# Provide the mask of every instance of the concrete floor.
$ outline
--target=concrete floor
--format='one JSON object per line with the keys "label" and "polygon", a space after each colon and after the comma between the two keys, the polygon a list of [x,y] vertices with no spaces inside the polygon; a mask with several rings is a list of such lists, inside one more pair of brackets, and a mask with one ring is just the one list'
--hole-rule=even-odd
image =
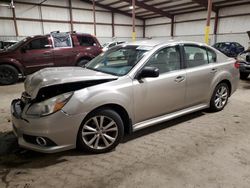
{"label": "concrete floor", "polygon": [[9,115],[9,107],[10,101],[14,98],[19,97],[23,87],[22,83],[11,86],[0,86],[0,187],[94,187],[124,188],[127,187],[169,187],[192,188],[196,187],[205,188],[231,188],[235,187],[240,188],[250,188],[250,182],[250,99],[250,80],[246,81],[241,81],[239,88],[235,94],[231,97],[227,106],[222,112],[216,113],[208,113],[203,111],[191,114],[166,123],[143,130],[125,138],[124,142],[117,147],[115,151],[106,154],[92,155],[82,152],[74,150],[53,154],[42,154],[22,149],[17,146],[16,140],[11,132],[11,123]]}

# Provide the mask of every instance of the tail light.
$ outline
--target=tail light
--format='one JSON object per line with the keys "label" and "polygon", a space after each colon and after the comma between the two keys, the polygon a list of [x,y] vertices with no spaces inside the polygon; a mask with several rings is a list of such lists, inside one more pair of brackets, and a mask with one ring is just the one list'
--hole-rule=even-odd
{"label": "tail light", "polygon": [[238,69],[240,68],[240,62],[238,61],[237,60],[234,64],[235,68]]}

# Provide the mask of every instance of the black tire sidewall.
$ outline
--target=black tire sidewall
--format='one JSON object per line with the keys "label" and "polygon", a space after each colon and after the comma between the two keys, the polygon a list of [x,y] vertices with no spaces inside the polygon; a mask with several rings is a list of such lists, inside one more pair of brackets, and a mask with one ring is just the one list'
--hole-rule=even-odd
{"label": "black tire sidewall", "polygon": [[[210,101],[210,110],[214,111],[215,112],[223,110],[226,105],[227,105],[228,99],[230,94],[229,93],[229,88],[227,84],[225,83],[221,83],[217,85],[214,90],[212,97]],[[216,94],[219,88],[223,86],[226,87],[228,95],[226,101],[225,105],[221,108],[217,108],[215,104],[215,100]]]}
{"label": "black tire sidewall", "polygon": [[240,72],[240,79],[243,79],[244,80],[248,78],[249,74],[250,73]]}
{"label": "black tire sidewall", "polygon": [[[123,122],[119,114],[114,111],[110,109],[100,109],[89,114],[84,120],[81,124],[81,125],[78,132],[77,139],[77,147],[82,150],[93,153],[104,153],[110,151],[116,147],[120,142],[123,137],[124,133],[124,127]],[[81,135],[82,129],[85,123],[86,122],[94,116],[100,116],[102,115],[106,116],[112,119],[116,122],[118,130],[118,134],[116,139],[114,143],[110,146],[108,148],[102,149],[96,149],[92,148],[85,144],[85,143],[83,140]]]}
{"label": "black tire sidewall", "polygon": [[84,59],[80,60],[77,64],[77,66],[83,67],[83,66],[87,64],[90,60],[86,59]]}
{"label": "black tire sidewall", "polygon": [[5,81],[4,81],[0,79],[0,85],[8,85],[16,83],[18,80],[18,70],[14,67],[10,65],[0,65],[0,69],[6,69],[12,72],[13,77],[9,82]]}

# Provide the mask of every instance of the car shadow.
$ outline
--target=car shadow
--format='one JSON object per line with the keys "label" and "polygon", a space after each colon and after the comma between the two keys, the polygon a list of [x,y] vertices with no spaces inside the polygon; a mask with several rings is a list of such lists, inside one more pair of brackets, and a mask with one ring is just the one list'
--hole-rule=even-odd
{"label": "car shadow", "polygon": [[[32,168],[41,168],[53,165],[60,163],[63,163],[67,161],[67,156],[72,156],[93,155],[98,155],[80,151],[76,149],[57,153],[51,154],[46,154],[33,151],[24,149],[19,147],[15,135],[11,132],[0,133],[0,166],[8,169],[15,168],[19,169]],[[147,135],[151,134],[157,131],[171,127],[179,124],[183,122],[189,121],[196,118],[205,115],[204,111],[200,111],[187,115],[153,126],[146,128],[136,132],[129,135],[126,135],[122,141],[122,144],[126,144],[125,143],[141,137]]]}

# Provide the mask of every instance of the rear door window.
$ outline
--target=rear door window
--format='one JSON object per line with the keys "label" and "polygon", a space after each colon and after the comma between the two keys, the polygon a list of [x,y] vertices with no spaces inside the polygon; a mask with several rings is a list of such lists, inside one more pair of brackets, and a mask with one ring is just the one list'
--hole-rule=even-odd
{"label": "rear door window", "polygon": [[92,37],[86,36],[77,36],[79,42],[81,46],[95,46],[95,44],[96,44],[94,39]]}
{"label": "rear door window", "polygon": [[185,57],[186,62],[188,67],[190,68],[199,66],[208,64],[209,62],[206,48],[200,47],[201,46],[189,45],[184,45]]}

